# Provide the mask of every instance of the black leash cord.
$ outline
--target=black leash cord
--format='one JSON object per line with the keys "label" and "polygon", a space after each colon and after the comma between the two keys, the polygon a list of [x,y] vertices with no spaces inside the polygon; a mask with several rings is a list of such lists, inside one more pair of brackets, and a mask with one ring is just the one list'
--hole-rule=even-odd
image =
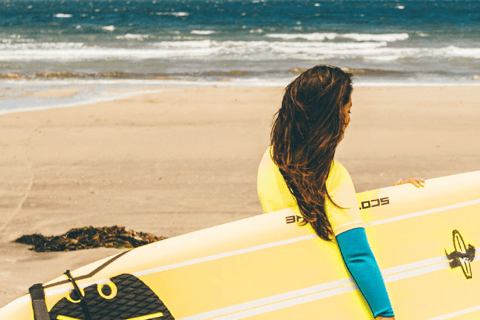
{"label": "black leash cord", "polygon": [[67,270],[64,274],[68,277],[69,281],[73,284],[74,288],[75,291],[80,298],[80,303],[82,307],[87,320],[92,320],[86,301],[85,297],[82,294],[77,284],[71,274],[69,270]]}

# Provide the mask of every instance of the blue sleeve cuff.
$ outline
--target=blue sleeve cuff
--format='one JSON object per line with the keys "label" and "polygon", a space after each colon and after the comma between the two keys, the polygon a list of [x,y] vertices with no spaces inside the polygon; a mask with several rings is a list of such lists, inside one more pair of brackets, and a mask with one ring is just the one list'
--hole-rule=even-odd
{"label": "blue sleeve cuff", "polygon": [[338,235],[336,237],[343,259],[348,270],[355,281],[357,286],[367,302],[374,316],[393,317],[394,313],[386,289],[384,281],[377,263],[369,245],[364,228],[358,228],[349,230]]}

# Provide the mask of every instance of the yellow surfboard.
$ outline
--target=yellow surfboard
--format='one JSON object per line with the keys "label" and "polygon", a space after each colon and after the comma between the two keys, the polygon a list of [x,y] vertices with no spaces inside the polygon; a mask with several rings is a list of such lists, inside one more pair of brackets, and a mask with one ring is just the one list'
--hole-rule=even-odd
{"label": "yellow surfboard", "polygon": [[[160,319],[192,320],[215,319],[303,319],[372,319],[371,312],[345,268],[336,243],[320,240],[309,226],[299,226],[300,215],[291,208],[261,215],[176,237],[121,253],[73,271],[72,275],[78,291],[65,274],[44,285],[46,306],[50,319],[66,320],[87,319],[84,308],[86,304],[91,319],[139,320]],[[480,319],[480,263],[476,257],[480,243],[480,171],[428,180],[423,188],[417,188],[410,184],[363,192],[357,195],[370,243],[384,277],[397,319]],[[19,320],[34,320],[31,296],[26,294],[0,310],[0,319]]]}

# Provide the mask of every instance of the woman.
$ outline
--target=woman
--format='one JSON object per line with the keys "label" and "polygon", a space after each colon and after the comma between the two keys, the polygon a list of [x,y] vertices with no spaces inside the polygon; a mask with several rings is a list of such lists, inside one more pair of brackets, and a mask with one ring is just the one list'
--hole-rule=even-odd
{"label": "woman", "polygon": [[[346,266],[369,305],[376,319],[395,319],[383,279],[367,240],[363,224],[356,200],[354,186],[346,169],[334,159],[335,149],[342,139],[350,120],[352,84],[352,75],[336,67],[316,66],[304,72],[286,88],[281,107],[276,116],[271,134],[271,146],[265,154],[260,165],[258,177],[258,190],[261,203],[265,213],[297,206],[306,223],[310,223],[318,235],[328,242],[335,236]],[[407,181],[420,186],[422,179],[411,179]]]}

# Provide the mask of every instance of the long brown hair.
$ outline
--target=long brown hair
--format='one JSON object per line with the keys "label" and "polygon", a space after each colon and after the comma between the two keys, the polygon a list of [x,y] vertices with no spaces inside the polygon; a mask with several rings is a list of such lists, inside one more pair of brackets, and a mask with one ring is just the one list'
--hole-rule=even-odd
{"label": "long brown hair", "polygon": [[329,241],[333,232],[325,213],[325,201],[327,196],[331,202],[326,186],[326,181],[332,165],[336,148],[343,137],[346,121],[343,108],[349,103],[352,90],[352,74],[345,72],[339,68],[327,66],[316,66],[304,72],[286,87],[281,107],[275,117],[271,134],[272,157],[274,162],[279,168],[289,189],[296,199],[299,208],[304,220],[304,224],[310,223],[321,238]]}

